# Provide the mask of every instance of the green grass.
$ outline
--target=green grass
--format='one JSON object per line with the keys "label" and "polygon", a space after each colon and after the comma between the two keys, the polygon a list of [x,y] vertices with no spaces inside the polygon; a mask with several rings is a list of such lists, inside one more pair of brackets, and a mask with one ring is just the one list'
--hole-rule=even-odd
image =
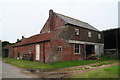
{"label": "green grass", "polygon": [[[113,66],[105,68],[95,70],[89,71],[84,72],[71,75],[70,78],[118,78],[118,73],[120,76],[120,72],[118,72],[118,64],[117,66]],[[119,67],[120,69],[120,64]]]}
{"label": "green grass", "polygon": [[0,55],[0,60],[2,60],[2,57]]}
{"label": "green grass", "polygon": [[18,67],[32,69],[39,69],[52,68],[52,66],[50,66],[47,64],[39,62],[28,61],[24,60],[19,60],[11,58],[3,58],[3,62],[4,60],[5,62],[13,65]]}
{"label": "green grass", "polygon": [[65,61],[50,63],[44,63],[32,61],[20,60],[19,60],[12,58],[3,58],[3,62],[4,61],[7,63],[14,65],[18,67],[32,69],[47,69],[60,68],[64,68],[77,66],[90,64],[95,63],[103,62],[108,61],[112,61],[110,60],[87,60],[73,61]]}

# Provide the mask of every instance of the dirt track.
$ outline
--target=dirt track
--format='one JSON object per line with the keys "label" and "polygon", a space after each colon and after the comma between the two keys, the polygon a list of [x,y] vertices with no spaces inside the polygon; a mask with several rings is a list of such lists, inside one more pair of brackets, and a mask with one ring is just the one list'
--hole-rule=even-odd
{"label": "dirt track", "polygon": [[[98,69],[111,66],[115,65],[119,65],[118,64],[117,62],[112,62],[112,64],[103,65],[98,67],[93,67],[89,69],[77,70],[69,71],[69,70],[77,68],[91,66],[96,64],[93,64],[87,65],[72,67],[66,68],[56,69],[52,71],[41,71],[37,70],[36,72],[34,72],[25,71],[23,72],[31,75],[32,74],[38,76],[34,78],[67,78],[69,75],[74,74],[80,72],[88,71],[96,69]],[[109,63],[110,63],[110,62],[109,61]],[[67,72],[67,70],[68,70],[68,71]]]}

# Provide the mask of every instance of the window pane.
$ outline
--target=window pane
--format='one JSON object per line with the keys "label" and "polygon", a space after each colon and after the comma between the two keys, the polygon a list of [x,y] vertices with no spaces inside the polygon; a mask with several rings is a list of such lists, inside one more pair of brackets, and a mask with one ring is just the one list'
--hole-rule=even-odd
{"label": "window pane", "polygon": [[79,44],[75,44],[74,51],[74,53],[80,53],[80,45]]}
{"label": "window pane", "polygon": [[88,32],[88,37],[91,37],[91,32]]}
{"label": "window pane", "polygon": [[78,48],[76,53],[79,53],[79,49]]}
{"label": "window pane", "polygon": [[58,46],[58,52],[62,52],[62,47],[60,46]]}
{"label": "window pane", "polygon": [[101,35],[99,33],[98,35],[98,39],[101,39]]}
{"label": "window pane", "polygon": [[79,29],[75,29],[75,35],[79,35]]}

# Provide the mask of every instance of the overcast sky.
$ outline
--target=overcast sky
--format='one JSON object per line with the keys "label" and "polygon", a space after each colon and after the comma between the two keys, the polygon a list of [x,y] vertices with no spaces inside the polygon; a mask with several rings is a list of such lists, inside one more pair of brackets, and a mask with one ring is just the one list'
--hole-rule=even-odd
{"label": "overcast sky", "polygon": [[22,35],[26,37],[32,36],[33,35],[38,34],[48,18],[49,13],[49,9],[53,9],[54,12],[60,13],[88,23],[100,30],[104,30],[118,27],[118,1],[120,0],[0,0],[0,38],[3,42],[4,41],[16,42],[17,39],[21,39],[21,37]]}

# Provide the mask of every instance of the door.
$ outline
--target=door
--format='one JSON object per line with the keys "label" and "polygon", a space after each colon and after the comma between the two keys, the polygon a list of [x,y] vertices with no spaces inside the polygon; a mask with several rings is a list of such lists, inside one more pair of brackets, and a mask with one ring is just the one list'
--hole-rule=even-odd
{"label": "door", "polygon": [[95,45],[95,52],[99,57],[104,51],[104,46],[102,45]]}
{"label": "door", "polygon": [[95,55],[96,53],[99,57],[99,52],[100,54],[99,49],[99,45],[95,45]]}
{"label": "door", "polygon": [[5,53],[4,52],[3,57],[8,57],[9,49],[4,49]]}
{"label": "door", "polygon": [[36,60],[40,60],[40,45],[38,43],[36,46]]}
{"label": "door", "polygon": [[89,55],[94,54],[95,50],[94,52],[94,45],[86,45],[86,57],[91,56]]}

